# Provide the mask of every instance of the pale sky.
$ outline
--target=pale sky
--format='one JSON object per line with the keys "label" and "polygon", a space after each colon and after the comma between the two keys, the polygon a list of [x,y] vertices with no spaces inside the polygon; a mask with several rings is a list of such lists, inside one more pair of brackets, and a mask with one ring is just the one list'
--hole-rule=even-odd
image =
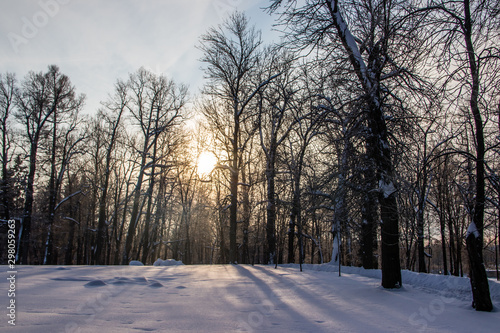
{"label": "pale sky", "polygon": [[259,9],[268,5],[270,0],[0,0],[0,73],[15,72],[19,81],[31,70],[46,71],[48,65],[55,64],[69,77],[79,93],[88,95],[84,113],[93,113],[112,90],[117,78],[125,79],[141,66],[158,74],[162,73],[178,82],[189,85],[191,95],[197,95],[203,83],[203,74],[199,60],[202,54],[197,48],[199,36],[206,32],[209,27],[219,25],[227,15],[236,9],[246,12],[253,24],[262,31],[263,39],[267,41],[278,40],[279,33],[270,31],[275,19]]}

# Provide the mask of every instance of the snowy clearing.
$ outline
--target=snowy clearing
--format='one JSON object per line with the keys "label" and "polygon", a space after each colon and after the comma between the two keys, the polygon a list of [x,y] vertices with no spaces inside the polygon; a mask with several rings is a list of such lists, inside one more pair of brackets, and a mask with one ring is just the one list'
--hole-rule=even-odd
{"label": "snowy clearing", "polygon": [[470,306],[470,290],[463,290],[463,284],[469,286],[468,279],[463,279],[403,272],[403,288],[399,290],[385,290],[380,287],[380,271],[343,267],[344,272],[340,278],[335,266],[327,265],[305,265],[302,274],[296,265],[284,267],[232,265],[194,266],[175,265],[169,266],[18,266],[16,290],[16,326],[10,326],[6,314],[8,280],[1,278],[3,318],[0,324],[0,332],[178,332],[420,332],[497,332],[500,325],[500,284],[490,279],[490,287],[495,310],[491,313],[475,312]]}

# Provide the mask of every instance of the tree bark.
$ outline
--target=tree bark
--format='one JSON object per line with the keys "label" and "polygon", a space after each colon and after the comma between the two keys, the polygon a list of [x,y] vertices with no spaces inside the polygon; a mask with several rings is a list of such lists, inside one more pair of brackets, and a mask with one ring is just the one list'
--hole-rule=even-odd
{"label": "tree bark", "polygon": [[480,80],[479,75],[472,38],[472,21],[469,0],[464,0],[464,34],[467,50],[470,72],[472,79],[472,87],[470,102],[471,112],[474,118],[476,146],[476,192],[474,208],[473,222],[479,234],[470,233],[466,240],[467,248],[470,264],[470,278],[473,295],[473,306],[479,311],[491,311],[493,308],[490,295],[487,277],[482,257],[483,239],[485,194],[485,169],[484,165],[485,147],[483,128],[483,124],[478,104]]}

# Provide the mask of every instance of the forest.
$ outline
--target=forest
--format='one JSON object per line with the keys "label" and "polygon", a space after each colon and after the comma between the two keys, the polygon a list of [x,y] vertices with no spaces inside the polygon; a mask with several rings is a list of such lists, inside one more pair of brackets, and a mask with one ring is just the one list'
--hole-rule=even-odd
{"label": "forest", "polygon": [[[339,262],[343,265],[382,269],[382,287],[401,287],[401,270],[471,277],[476,309],[491,311],[486,273],[499,271],[500,240],[500,5],[498,1],[398,0],[314,0],[292,1],[271,0],[265,10],[276,17],[276,28],[283,33],[281,42],[266,46],[258,29],[245,14],[237,11],[199,37],[198,49],[203,55],[199,62],[206,79],[201,94],[195,98],[185,85],[140,67],[126,78],[119,78],[99,109],[84,115],[85,96],[55,64],[43,72],[32,72],[20,79],[13,73],[0,73],[0,112],[1,148],[0,215],[4,239],[9,220],[16,220],[17,263],[35,265],[120,265],[135,260],[151,265],[157,258],[182,260],[184,264],[263,264]],[[0,262],[6,264],[6,251],[2,251]]]}

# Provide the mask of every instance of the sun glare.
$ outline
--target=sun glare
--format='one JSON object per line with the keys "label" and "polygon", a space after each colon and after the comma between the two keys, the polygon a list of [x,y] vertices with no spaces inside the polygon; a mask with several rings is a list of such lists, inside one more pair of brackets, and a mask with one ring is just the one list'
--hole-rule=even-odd
{"label": "sun glare", "polygon": [[203,152],[199,155],[197,164],[198,170],[198,174],[201,176],[208,176],[212,171],[215,167],[217,163],[217,159],[214,155],[207,152]]}

